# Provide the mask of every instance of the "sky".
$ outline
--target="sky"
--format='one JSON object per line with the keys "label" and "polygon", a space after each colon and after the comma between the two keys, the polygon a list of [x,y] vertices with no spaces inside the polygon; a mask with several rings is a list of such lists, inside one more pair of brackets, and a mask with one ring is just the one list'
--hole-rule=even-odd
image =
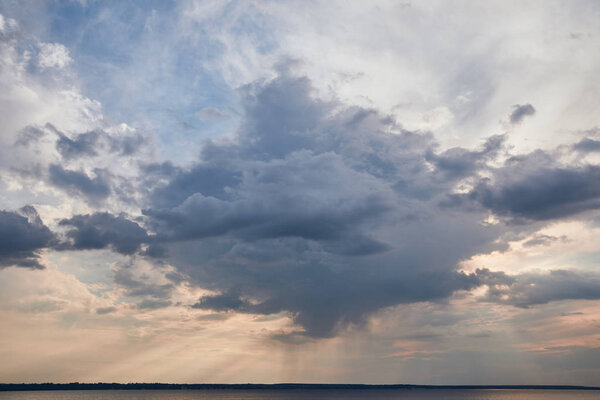
{"label": "sky", "polygon": [[600,380],[600,41],[600,2],[596,1],[190,1],[86,1],[0,0],[0,347],[0,382],[79,382],[276,383],[551,384],[597,385]]}

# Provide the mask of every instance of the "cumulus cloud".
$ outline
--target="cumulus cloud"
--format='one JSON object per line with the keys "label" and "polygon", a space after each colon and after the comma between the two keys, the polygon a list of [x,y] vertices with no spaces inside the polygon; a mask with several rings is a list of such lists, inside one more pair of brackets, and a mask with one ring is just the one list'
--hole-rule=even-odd
{"label": "cumulus cloud", "polygon": [[44,269],[43,265],[39,261],[38,251],[43,249],[52,245],[55,240],[55,236],[43,223],[39,217],[34,207],[26,206],[16,212],[6,211],[0,211],[0,267],[17,266],[38,269]]}
{"label": "cumulus cloud", "polygon": [[[149,165],[145,170],[148,180],[157,184],[148,197],[149,204],[143,211],[147,226],[156,233],[156,240],[169,248],[168,261],[195,284],[220,293],[200,298],[194,308],[260,314],[289,313],[305,336],[328,337],[350,325],[362,325],[370,314],[382,308],[402,303],[441,300],[460,290],[469,290],[478,284],[477,276],[456,272],[456,262],[478,251],[496,248],[497,229],[480,225],[481,214],[471,213],[458,216],[445,216],[438,212],[439,197],[465,176],[472,174],[502,149],[503,137],[490,137],[479,151],[455,150],[461,154],[469,154],[469,165],[456,172],[441,173],[452,169],[451,153],[437,154],[431,134],[405,131],[391,118],[375,111],[314,99],[309,79],[282,72],[276,79],[242,88],[247,115],[234,141],[224,142],[207,141],[202,150],[202,161],[187,170],[168,164]],[[438,251],[430,252],[430,246],[438,246]]]}
{"label": "cumulus cloud", "polygon": [[524,118],[530,116],[534,115],[536,112],[535,108],[530,104],[520,105],[518,104],[513,106],[514,109],[509,118],[512,125],[513,124],[517,124],[523,121]]}
{"label": "cumulus cloud", "polygon": [[[496,160],[509,152],[506,135],[489,136],[477,150],[455,147],[441,152],[431,133],[407,131],[392,118],[373,110],[313,98],[311,81],[282,69],[278,77],[241,88],[245,117],[233,139],[204,141],[199,162],[183,168],[170,162],[146,164],[140,168],[139,189],[144,193],[142,215],[136,222],[124,214],[96,213],[62,220],[69,242],[61,248],[78,249],[110,248],[124,255],[136,254],[169,262],[188,283],[217,293],[201,297],[191,308],[258,314],[288,313],[298,328],[290,336],[330,337],[352,325],[363,325],[374,312],[399,304],[443,300],[457,292],[487,285],[494,289],[509,282],[515,290],[519,287],[514,278],[482,271],[469,274],[457,271],[459,262],[474,255],[507,248],[499,238],[508,231],[520,229],[515,225],[481,223],[491,212],[511,222],[546,221],[570,216],[598,207],[600,171],[593,165],[576,166],[559,164],[551,154],[541,151],[510,157],[500,166]],[[147,284],[120,268],[114,281],[131,295],[139,297],[138,307],[150,309],[169,306],[172,283]],[[53,184],[95,200],[105,198],[110,192],[110,181],[53,165]],[[64,144],[64,154],[86,153],[94,136],[75,136]],[[522,294],[531,300],[514,300],[513,304],[535,303],[534,295]],[[547,243],[551,238],[540,238],[524,246]],[[466,182],[470,190],[455,193]],[[493,299],[506,298],[504,292]]]}

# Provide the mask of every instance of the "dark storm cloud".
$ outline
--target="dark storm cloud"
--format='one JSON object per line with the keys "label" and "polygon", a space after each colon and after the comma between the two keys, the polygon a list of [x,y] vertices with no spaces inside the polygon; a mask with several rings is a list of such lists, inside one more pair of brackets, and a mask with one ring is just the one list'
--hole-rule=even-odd
{"label": "dark storm cloud", "polygon": [[25,206],[17,212],[4,211],[0,211],[0,267],[17,266],[38,269],[44,268],[39,261],[38,251],[44,248],[51,246],[55,239],[54,235],[42,222],[34,208],[30,206]]}
{"label": "dark storm cloud", "polygon": [[514,109],[510,116],[510,122],[513,124],[517,124],[521,122],[525,117],[534,115],[536,111],[534,107],[531,104],[519,105],[518,104],[513,106]]}
{"label": "dark storm cloud", "polygon": [[59,225],[70,228],[65,235],[72,241],[63,247],[76,250],[81,250],[110,248],[117,252],[128,255],[137,252],[142,244],[148,241],[149,237],[145,230],[136,223],[126,218],[124,215],[114,216],[106,212],[84,215],[78,215],[68,219],[64,219],[60,221]]}
{"label": "dark storm cloud", "polygon": [[49,168],[49,176],[50,182],[55,186],[75,195],[82,196],[92,203],[97,203],[105,199],[110,195],[111,191],[109,175],[106,171],[97,169],[93,172],[97,175],[91,179],[85,172],[68,170],[57,164],[52,164]]}
{"label": "dark storm cloud", "polygon": [[[476,276],[446,271],[413,273],[398,267],[399,271],[385,273],[383,269],[376,269],[377,273],[367,273],[355,267],[336,271],[326,265],[302,266],[295,265],[280,272],[270,269],[272,282],[260,282],[249,277],[242,280],[245,285],[239,291],[252,294],[256,301],[252,302],[240,296],[238,289],[218,295],[202,297],[193,307],[218,311],[232,311],[257,314],[275,314],[283,311],[290,312],[295,323],[303,328],[303,335],[317,338],[334,336],[338,330],[350,325],[362,325],[373,311],[398,304],[440,300],[446,298],[457,290],[468,290],[478,285]],[[239,270],[235,280],[247,272]],[[256,295],[261,292],[264,298]]]}
{"label": "dark storm cloud", "polygon": [[[443,215],[436,209],[439,200],[457,181],[481,168],[503,148],[504,136],[490,137],[478,151],[459,149],[460,154],[433,152],[436,144],[430,134],[405,131],[391,118],[370,110],[315,100],[309,80],[283,74],[270,82],[251,85],[242,89],[247,112],[236,139],[223,143],[207,141],[202,150],[202,162],[184,170],[169,163],[144,166],[146,183],[153,187],[147,197],[149,204],[143,211],[147,225],[156,235],[155,240],[169,249],[167,260],[194,284],[220,293],[202,298],[192,307],[201,309],[259,314],[289,313],[305,337],[329,337],[348,326],[364,324],[371,313],[383,308],[403,303],[443,300],[459,290],[468,290],[480,284],[476,275],[456,272],[456,263],[477,251],[490,251],[499,247],[492,243],[502,229],[480,225],[483,214]],[[455,167],[462,157],[468,165]]]}
{"label": "dark storm cloud", "polygon": [[[197,193],[190,196],[178,207],[166,210],[144,210],[145,214],[153,219],[155,230],[170,239],[186,240],[231,234],[244,239],[253,240],[268,238],[299,237],[311,240],[320,240],[342,253],[350,252],[367,254],[384,250],[387,246],[365,236],[359,229],[362,224],[379,216],[391,208],[391,190],[376,186],[377,182],[348,168],[333,154],[317,155],[298,153],[296,157],[266,164],[245,173],[243,192],[245,197],[228,201]],[[308,186],[316,185],[326,188],[333,185],[337,186],[337,191],[329,193],[311,190]],[[290,177],[297,177],[296,187],[288,185]],[[335,197],[329,201],[319,198],[320,193]],[[374,193],[363,196],[359,190],[370,190]],[[338,241],[351,242],[351,246]]]}
{"label": "dark storm cloud", "polygon": [[493,273],[487,270],[478,270],[478,277],[490,288],[484,300],[526,308],[535,305],[564,300],[600,300],[600,276],[594,273],[565,270],[553,270],[546,274],[532,273],[510,276],[501,272]]}
{"label": "dark storm cloud", "polygon": [[[61,224],[74,227],[67,233],[73,248],[111,248],[127,255],[142,251],[144,256],[160,257],[177,269],[176,276],[217,294],[201,297],[192,307],[207,310],[272,315],[286,313],[299,329],[285,337],[331,337],[351,325],[362,326],[375,311],[401,304],[444,300],[458,291],[486,285],[500,289],[505,285],[519,289],[517,278],[483,270],[468,275],[457,270],[458,263],[476,254],[506,249],[506,244],[498,240],[510,228],[504,224],[483,224],[490,211],[513,220],[549,220],[595,208],[600,191],[598,166],[571,167],[557,164],[552,155],[539,151],[509,159],[502,167],[490,166],[506,149],[504,135],[490,136],[479,150],[456,148],[436,153],[437,144],[430,133],[406,131],[391,118],[376,111],[313,99],[310,81],[283,73],[275,79],[246,86],[241,91],[246,114],[235,137],[225,141],[205,141],[199,162],[185,168],[168,163],[143,165],[140,180],[146,203],[142,213],[143,228],[125,217],[102,214],[75,217]],[[139,308],[153,308],[168,305],[172,286],[143,282],[122,268],[114,280],[140,301]],[[472,182],[472,192],[452,195],[458,182]],[[513,224],[511,230],[522,229]]]}

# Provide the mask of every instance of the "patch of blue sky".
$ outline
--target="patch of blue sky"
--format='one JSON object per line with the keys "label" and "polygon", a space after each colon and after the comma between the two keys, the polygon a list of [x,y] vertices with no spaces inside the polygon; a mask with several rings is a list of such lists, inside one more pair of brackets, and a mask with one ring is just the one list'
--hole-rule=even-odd
{"label": "patch of blue sky", "polygon": [[71,251],[59,252],[48,252],[47,256],[51,264],[55,265],[58,270],[65,273],[74,275],[78,281],[90,285],[96,285],[94,294],[99,295],[109,290],[113,281],[113,274],[110,268],[111,263],[126,263],[127,259],[121,255],[117,255],[105,250],[91,250],[81,253]]}
{"label": "patch of blue sky", "polygon": [[[143,8],[133,3],[116,1],[112,2],[50,2],[39,7],[46,7],[44,15],[33,13],[30,17],[15,15],[16,19],[28,18],[25,22],[29,25],[36,24],[35,19],[40,18],[39,29],[45,40],[64,44],[69,50],[83,94],[102,103],[104,115],[110,123],[126,123],[146,133],[155,135],[161,159],[173,159],[183,163],[195,159],[202,139],[217,137],[234,129],[239,117],[239,98],[235,89],[228,85],[218,71],[206,69],[204,64],[222,55],[223,46],[218,40],[214,40],[203,26],[195,24],[190,34],[182,34],[180,25],[181,3],[166,1],[148,1]],[[199,119],[196,113],[205,108],[221,109],[226,117],[211,120]]]}

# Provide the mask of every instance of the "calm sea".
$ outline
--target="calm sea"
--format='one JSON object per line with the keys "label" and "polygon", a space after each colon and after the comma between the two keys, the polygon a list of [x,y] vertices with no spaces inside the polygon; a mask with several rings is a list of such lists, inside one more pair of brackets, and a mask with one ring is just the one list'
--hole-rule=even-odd
{"label": "calm sea", "polygon": [[0,400],[152,400],[290,400],[318,400],[367,399],[371,400],[380,399],[390,400],[394,399],[409,400],[538,400],[600,400],[600,391],[539,390],[448,390],[444,389],[410,390],[397,390],[393,389],[379,390],[313,390],[208,390],[160,391],[120,391],[116,390],[96,391],[50,391],[28,392],[0,392]]}

